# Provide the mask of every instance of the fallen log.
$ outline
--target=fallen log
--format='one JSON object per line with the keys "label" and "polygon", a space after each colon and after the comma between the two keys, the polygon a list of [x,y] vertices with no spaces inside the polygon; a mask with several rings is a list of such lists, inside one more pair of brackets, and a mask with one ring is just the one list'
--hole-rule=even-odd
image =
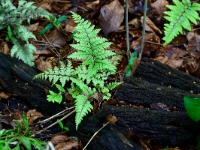
{"label": "fallen log", "polygon": [[[186,95],[196,97],[200,90],[199,83],[200,83],[199,79],[191,76],[162,64],[149,59],[144,58],[136,70],[135,77],[125,78],[123,83],[119,88],[114,97],[125,102],[128,106],[129,104],[136,105],[142,105],[145,107],[140,109],[136,108],[126,107],[107,106],[93,116],[89,115],[85,117],[83,121],[80,125],[78,131],[75,131],[74,116],[65,123],[70,129],[70,135],[75,135],[85,144],[91,137],[106,121],[105,116],[108,114],[112,114],[116,116],[118,120],[115,125],[108,125],[95,137],[89,145],[88,149],[134,149],[139,149],[139,147],[124,134],[129,131],[134,133],[143,139],[151,139],[162,145],[172,145],[176,146],[185,144],[195,137],[195,136],[199,131],[199,122],[195,123],[187,116],[183,106],[183,96]],[[22,62],[4,55],[5,54],[0,53],[0,91],[4,91],[12,98],[20,98],[33,108],[35,108],[43,113],[43,114],[52,115],[52,113],[63,109],[64,105],[50,103],[46,101],[46,88],[47,90],[51,88],[51,84],[42,80],[32,80],[33,76],[38,73],[32,68]],[[167,106],[163,108],[161,107],[155,108],[159,102]],[[113,144],[108,143],[108,141],[112,142]],[[192,90],[194,94],[190,92]],[[171,110],[169,112],[165,110]]]}
{"label": "fallen log", "polygon": [[169,86],[187,91],[191,91],[196,94],[199,94],[200,92],[200,80],[197,78],[193,76],[182,72],[167,65],[165,65],[159,62],[152,59],[147,58],[143,58],[142,60],[137,67],[136,71],[134,76],[135,76],[143,80],[150,81],[148,82],[159,84],[165,86]]}

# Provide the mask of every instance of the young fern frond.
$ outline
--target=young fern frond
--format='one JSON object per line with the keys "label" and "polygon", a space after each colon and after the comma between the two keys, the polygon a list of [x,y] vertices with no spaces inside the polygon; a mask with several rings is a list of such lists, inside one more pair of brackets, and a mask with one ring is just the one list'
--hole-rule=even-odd
{"label": "young fern frond", "polygon": [[165,41],[164,45],[166,45],[172,41],[175,37],[182,33],[183,29],[184,28],[188,30],[191,30],[191,27],[190,22],[197,24],[197,20],[200,20],[200,18],[197,12],[198,11],[200,10],[200,4],[196,3],[191,3],[191,1],[189,0],[182,0],[182,2],[181,2],[178,0],[173,0],[173,1],[175,5],[167,5],[167,7],[172,11],[168,11],[164,12],[167,16],[163,17],[166,19],[171,23],[165,24],[164,25],[164,33],[165,35],[163,39]]}
{"label": "young fern frond", "polygon": [[8,33],[9,35],[12,31],[12,36],[10,37],[8,36],[8,40],[9,39],[13,42],[14,46],[11,50],[11,56],[13,57],[15,56],[26,63],[31,66],[35,66],[33,61],[34,59],[33,55],[36,50],[35,46],[29,43],[29,39],[36,39],[35,35],[31,32],[24,26],[23,25],[23,21],[27,21],[29,24],[31,19],[36,19],[37,17],[41,17],[46,18],[52,22],[56,21],[56,18],[50,13],[44,10],[33,5],[33,2],[28,2],[24,0],[19,0],[18,3],[18,7],[16,7],[12,4],[10,0],[2,0],[0,4],[0,22],[1,22],[0,26],[0,30],[9,27],[9,29]]}
{"label": "young fern frond", "polygon": [[[74,33],[74,40],[78,43],[70,45],[77,50],[77,51],[68,56],[68,58],[73,59],[78,59],[83,61],[83,63],[77,67],[73,69],[70,61],[68,61],[68,65],[66,66],[61,62],[60,68],[50,69],[46,71],[35,76],[35,78],[49,79],[54,84],[58,81],[60,81],[63,87],[67,81],[71,81],[71,88],[68,89],[68,91],[72,96],[75,100],[75,104],[76,116],[75,115],[76,129],[80,123],[85,115],[93,109],[93,107],[89,102],[94,98],[96,94],[100,93],[104,99],[108,100],[111,96],[110,91],[121,83],[119,82],[115,82],[107,84],[106,81],[108,76],[116,73],[116,66],[118,59],[115,53],[109,50],[105,50],[111,43],[106,40],[108,39],[96,37],[100,30],[98,29],[94,29],[94,25],[91,25],[91,23],[83,19],[78,15],[72,12],[72,15],[75,21],[78,25],[76,27],[76,33]],[[51,97],[58,97],[57,93],[50,92],[53,93]],[[59,104],[61,99],[58,99]]]}

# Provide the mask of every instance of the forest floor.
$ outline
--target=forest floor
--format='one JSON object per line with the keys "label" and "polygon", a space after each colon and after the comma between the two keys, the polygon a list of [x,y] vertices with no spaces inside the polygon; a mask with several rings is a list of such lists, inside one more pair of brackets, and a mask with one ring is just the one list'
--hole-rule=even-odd
{"label": "forest floor", "polygon": [[[54,28],[41,36],[37,35],[49,22],[44,19],[40,19],[32,20],[30,24],[25,24],[28,28],[31,31],[36,35],[37,41],[31,39],[31,43],[37,47],[37,51],[34,55],[35,70],[42,72],[48,68],[52,68],[57,65],[60,60],[63,60],[75,50],[69,46],[72,42],[71,37],[76,25],[71,16],[70,11],[73,11],[80,15],[85,19],[90,21],[97,28],[101,29],[99,36],[104,36],[112,43],[110,49],[120,55],[121,59],[117,68],[116,79],[123,81],[128,62],[127,55],[126,35],[125,18],[125,2],[122,0],[87,0],[83,1],[73,0],[28,0],[34,2],[37,7],[41,7],[58,17],[65,15],[70,16],[65,21],[61,23],[61,30]],[[192,27],[192,31],[185,31],[177,37],[169,44],[165,46],[163,44],[164,24],[168,22],[164,19],[164,13],[167,9],[166,4],[172,4],[172,0],[149,0],[148,4],[146,24],[145,44],[142,56],[151,58],[171,67],[177,69],[197,77],[200,77],[200,50],[199,46],[200,38],[198,27],[199,28],[200,24],[194,25]],[[140,50],[143,22],[143,0],[129,0],[129,4],[128,11],[129,15],[128,19],[129,25],[130,56],[135,50]],[[11,123],[10,119],[22,120],[22,111],[26,112],[30,125],[37,119],[44,116],[35,110],[29,110],[25,108],[21,110],[16,106],[15,110],[10,110],[8,106],[7,109],[0,110],[2,115],[12,116],[11,118],[7,118],[6,121],[0,121],[10,125]],[[9,56],[12,44],[4,39],[1,39],[0,48],[1,52]],[[74,149],[71,147],[83,147],[79,142],[72,140],[65,149],[66,150]],[[9,96],[2,90],[0,94],[0,99],[6,100]],[[55,136],[51,140],[60,140],[58,138],[68,138],[65,132],[66,136],[61,137]],[[166,149],[162,146],[158,145],[156,149]],[[18,1],[17,0],[13,0],[13,4],[17,5]],[[178,147],[174,148],[170,148],[168,149],[175,150],[181,149]],[[6,31],[4,31],[0,37],[3,37]],[[61,132],[63,130],[57,130]]]}

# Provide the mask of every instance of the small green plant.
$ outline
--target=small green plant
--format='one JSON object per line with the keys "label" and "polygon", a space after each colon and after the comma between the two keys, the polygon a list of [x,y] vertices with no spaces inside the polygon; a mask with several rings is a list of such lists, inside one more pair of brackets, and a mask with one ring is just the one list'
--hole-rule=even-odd
{"label": "small green plant", "polygon": [[[68,89],[68,91],[72,96],[75,100],[75,104],[76,116],[75,115],[76,129],[80,123],[85,115],[93,109],[93,107],[90,102],[92,101],[95,96],[107,100],[111,97],[110,91],[120,84],[120,82],[107,83],[108,76],[116,73],[116,66],[118,59],[117,54],[109,50],[105,50],[111,43],[107,41],[107,38],[97,37],[98,32],[99,34],[100,29],[94,29],[95,26],[86,20],[86,21],[76,14],[72,12],[73,19],[78,24],[76,27],[76,31],[73,36],[74,40],[78,43],[70,45],[77,50],[77,51],[68,56],[67,66],[62,62],[60,62],[60,68],[56,67],[53,69],[49,69],[35,76],[34,79],[38,78],[47,79],[55,85],[59,80],[63,88],[67,82],[71,82],[71,88]],[[82,64],[75,68],[72,65],[71,59],[77,59],[82,60]],[[65,91],[57,86],[59,91],[58,95],[54,97],[54,101],[60,102],[60,98],[59,94]],[[50,95],[57,95],[54,93],[50,92]],[[48,101],[53,101],[49,97],[48,95]]]}
{"label": "small green plant", "polygon": [[19,0],[18,5],[18,7],[16,7],[12,4],[10,0],[1,0],[0,7],[0,30],[8,28],[7,29],[8,33],[7,40],[11,40],[14,45],[13,46],[10,53],[12,57],[14,56],[19,59],[28,64],[31,66],[34,66],[33,58],[34,60],[33,53],[37,51],[36,50],[35,46],[29,42],[29,39],[36,39],[35,35],[26,28],[23,24],[26,20],[29,24],[31,19],[36,19],[37,17],[41,17],[45,18],[49,20],[55,25],[59,25],[55,17],[50,13],[41,8],[39,8],[33,5],[33,2],[27,2],[24,0]]}
{"label": "small green plant", "polygon": [[61,120],[57,120],[57,122],[63,131],[64,130],[69,131],[69,128],[66,126],[64,126]]}
{"label": "small green plant", "polygon": [[125,76],[127,77],[131,75],[133,66],[137,58],[138,51],[136,49],[133,54],[131,56],[129,60],[128,65],[126,69],[126,73]]}
{"label": "small green plant", "polygon": [[168,11],[164,12],[167,16],[163,17],[169,21],[169,23],[168,24],[164,24],[164,33],[165,35],[163,39],[165,41],[164,45],[166,45],[171,42],[174,38],[180,34],[182,34],[183,28],[184,28],[190,31],[191,29],[190,21],[195,24],[197,24],[197,20],[200,20],[200,18],[197,12],[198,11],[200,10],[200,4],[196,3],[191,3],[191,1],[189,0],[182,0],[182,2],[181,2],[178,0],[173,0],[173,1],[175,5],[167,5],[167,7],[172,11]]}
{"label": "small green plant", "polygon": [[31,137],[28,136],[30,136],[30,132],[28,124],[28,121],[25,115],[23,113],[22,117],[23,123],[23,127],[18,120],[13,121],[15,122],[17,126],[13,129],[8,130],[4,129],[0,130],[0,149],[3,150],[22,150],[20,149],[32,150],[33,148],[39,150],[45,150],[46,143],[44,142],[38,141],[38,140]]}

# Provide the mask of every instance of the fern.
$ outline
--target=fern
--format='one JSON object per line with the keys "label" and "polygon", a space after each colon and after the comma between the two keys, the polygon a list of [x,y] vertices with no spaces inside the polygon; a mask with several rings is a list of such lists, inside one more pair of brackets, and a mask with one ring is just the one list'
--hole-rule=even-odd
{"label": "fern", "polygon": [[115,65],[117,64],[118,58],[115,53],[109,50],[105,50],[111,43],[107,41],[107,39],[100,37],[96,37],[100,30],[98,29],[94,29],[95,26],[81,18],[82,17],[72,12],[73,19],[78,24],[76,27],[76,31],[73,35],[74,40],[78,43],[70,45],[77,50],[77,51],[68,56],[68,59],[76,59],[82,60],[84,62],[74,69],[70,60],[69,60],[66,66],[62,61],[59,68],[55,67],[54,69],[49,69],[44,72],[37,75],[33,79],[38,78],[47,79],[55,84],[58,81],[64,86],[66,82],[71,81],[71,88],[68,89],[68,91],[72,96],[75,100],[75,104],[76,116],[75,115],[76,129],[81,122],[84,116],[93,109],[93,107],[90,102],[98,93],[102,95],[104,99],[108,100],[111,96],[110,91],[120,84],[120,82],[106,83],[108,76],[116,73],[116,69]]}
{"label": "fern", "polygon": [[1,22],[0,26],[0,30],[8,27],[9,26],[8,30],[8,34],[13,35],[11,36],[8,35],[8,39],[9,39],[13,42],[14,46],[11,50],[11,55],[12,57],[16,56],[19,59],[23,61],[31,66],[35,66],[34,65],[33,61],[34,59],[33,55],[36,50],[35,46],[29,43],[29,39],[36,39],[35,35],[31,32],[24,26],[23,25],[23,21],[27,21],[29,24],[31,19],[36,19],[34,18],[41,17],[46,18],[51,21],[55,23],[56,19],[53,15],[46,11],[33,5],[33,2],[27,2],[24,0],[19,0],[18,5],[18,7],[16,7],[12,4],[10,0],[1,0],[0,7],[0,22]]}
{"label": "fern", "polygon": [[191,1],[189,0],[182,0],[182,2],[181,2],[178,0],[173,0],[173,1],[175,5],[167,5],[167,7],[172,11],[167,11],[164,13],[168,16],[165,16],[165,20],[166,19],[171,23],[165,24],[164,25],[164,31],[165,35],[163,39],[165,41],[164,45],[166,45],[172,41],[175,37],[182,33],[183,28],[188,29],[186,30],[191,30],[191,27],[190,22],[197,24],[197,20],[200,20],[200,18],[197,12],[198,11],[200,10],[200,4],[196,3],[191,3]]}

